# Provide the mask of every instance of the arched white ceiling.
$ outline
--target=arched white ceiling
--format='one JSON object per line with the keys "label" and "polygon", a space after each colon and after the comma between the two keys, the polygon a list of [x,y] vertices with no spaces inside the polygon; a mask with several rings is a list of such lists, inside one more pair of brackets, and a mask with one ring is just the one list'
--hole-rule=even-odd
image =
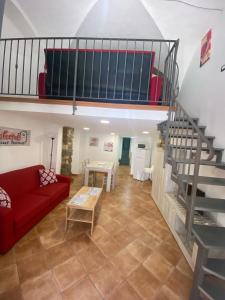
{"label": "arched white ceiling", "polygon": [[24,11],[16,0],[11,0],[13,1],[6,1],[5,4],[3,20],[2,27],[2,38],[12,38],[17,37],[32,36],[36,36],[38,35],[37,31],[35,27],[30,20],[29,17]]}
{"label": "arched white ceiling", "polygon": [[[92,35],[98,35],[102,33],[101,25],[110,28],[115,25],[114,35],[119,32],[122,37],[134,37],[153,38],[156,36],[152,36],[156,31],[151,28],[149,20],[154,21],[154,29],[158,28],[159,39],[161,37],[172,39],[180,38],[180,48],[178,58],[181,70],[181,81],[187,69],[196,48],[199,44],[203,34],[215,23],[222,13],[217,11],[212,11],[202,10],[169,0],[74,0],[18,0],[6,0],[6,6],[9,7],[13,5],[13,9],[8,10],[6,17],[10,19],[12,23],[16,23],[15,27],[21,29],[25,36],[31,35],[48,36],[73,36],[87,32],[87,24],[92,24]],[[188,2],[197,5],[208,7],[225,7],[225,0],[185,0]],[[102,6],[102,12],[107,12],[111,18],[101,15],[101,20],[95,13],[100,6]],[[113,9],[118,6],[118,15]],[[127,20],[125,25],[122,16]],[[5,35],[7,35],[7,28],[5,28]],[[142,19],[140,13],[142,10]],[[15,7],[17,12],[15,15]]]}
{"label": "arched white ceiling", "polygon": [[45,0],[19,0],[20,5],[23,9],[23,10],[30,18],[35,27],[38,29],[39,36],[50,36],[48,37],[57,36],[73,36],[76,32],[83,20],[97,1],[97,0]]}
{"label": "arched white ceiling", "polygon": [[126,38],[140,38],[146,39],[150,38],[163,39],[163,37],[159,29],[149,13],[146,10],[142,4],[139,0],[98,0],[91,10],[86,16],[79,28],[76,35],[79,36],[99,37]]}

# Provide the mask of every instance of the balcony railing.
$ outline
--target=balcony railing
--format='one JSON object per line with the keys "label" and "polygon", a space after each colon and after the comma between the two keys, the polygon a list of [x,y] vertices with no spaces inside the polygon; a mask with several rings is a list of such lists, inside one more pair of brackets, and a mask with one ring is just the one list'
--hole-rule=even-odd
{"label": "balcony railing", "polygon": [[74,110],[78,100],[87,101],[160,105],[170,105],[175,93],[176,75],[176,59],[179,41],[173,40],[153,40],[101,38],[70,38],[56,37],[52,38],[32,38],[0,39],[0,94],[21,97],[38,97],[42,99],[65,99],[72,100]]}

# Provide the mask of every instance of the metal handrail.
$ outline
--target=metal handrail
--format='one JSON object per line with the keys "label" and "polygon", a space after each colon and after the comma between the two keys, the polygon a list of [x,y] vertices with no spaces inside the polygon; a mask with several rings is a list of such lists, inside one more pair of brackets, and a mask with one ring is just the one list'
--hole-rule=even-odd
{"label": "metal handrail", "polygon": [[175,99],[176,104],[178,104],[181,108],[183,112],[187,118],[188,122],[190,122],[192,126],[198,134],[199,135],[202,142],[206,143],[209,150],[209,154],[207,158],[208,159],[203,159],[203,161],[208,161],[212,160],[215,154],[215,151],[208,139],[207,139],[199,128],[198,126],[188,114],[181,104],[176,100]]}
{"label": "metal handrail", "polygon": [[109,38],[91,37],[83,37],[59,36],[54,36],[50,37],[35,37],[17,38],[0,38],[0,41],[9,41],[13,40],[14,41],[27,39],[25,40],[38,40],[59,39],[68,39],[78,40],[76,39],[83,40],[95,40],[122,41],[136,41],[143,42],[141,41],[152,42],[159,42],[170,43],[174,43],[178,40],[168,39],[149,39],[125,38]]}

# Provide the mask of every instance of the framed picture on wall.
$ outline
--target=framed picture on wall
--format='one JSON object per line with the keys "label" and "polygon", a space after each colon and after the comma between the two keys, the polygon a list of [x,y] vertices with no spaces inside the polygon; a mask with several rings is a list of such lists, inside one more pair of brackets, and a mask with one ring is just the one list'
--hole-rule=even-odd
{"label": "framed picture on wall", "polygon": [[212,30],[210,29],[204,37],[201,42],[201,52],[200,63],[200,67],[201,67],[210,59],[211,53],[211,46],[212,34]]}
{"label": "framed picture on wall", "polygon": [[105,142],[104,145],[104,151],[109,152],[113,152],[113,143],[111,142]]}
{"label": "framed picture on wall", "polygon": [[0,127],[0,146],[30,146],[31,135],[31,131],[29,130],[19,129],[4,127]]}
{"label": "framed picture on wall", "polygon": [[99,139],[96,137],[90,137],[89,144],[89,146],[93,146],[97,147],[99,143]]}

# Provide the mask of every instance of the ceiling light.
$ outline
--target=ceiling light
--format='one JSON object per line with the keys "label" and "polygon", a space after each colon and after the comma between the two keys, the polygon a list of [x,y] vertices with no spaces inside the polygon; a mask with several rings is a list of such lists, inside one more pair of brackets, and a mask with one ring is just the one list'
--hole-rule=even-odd
{"label": "ceiling light", "polygon": [[143,131],[142,134],[149,134],[149,132],[147,131]]}
{"label": "ceiling light", "polygon": [[103,124],[108,124],[111,123],[107,120],[101,120],[100,122]]}
{"label": "ceiling light", "polygon": [[112,135],[115,135],[115,133],[113,132],[109,133]]}
{"label": "ceiling light", "polygon": [[84,127],[83,130],[88,131],[91,129],[87,127]]}

